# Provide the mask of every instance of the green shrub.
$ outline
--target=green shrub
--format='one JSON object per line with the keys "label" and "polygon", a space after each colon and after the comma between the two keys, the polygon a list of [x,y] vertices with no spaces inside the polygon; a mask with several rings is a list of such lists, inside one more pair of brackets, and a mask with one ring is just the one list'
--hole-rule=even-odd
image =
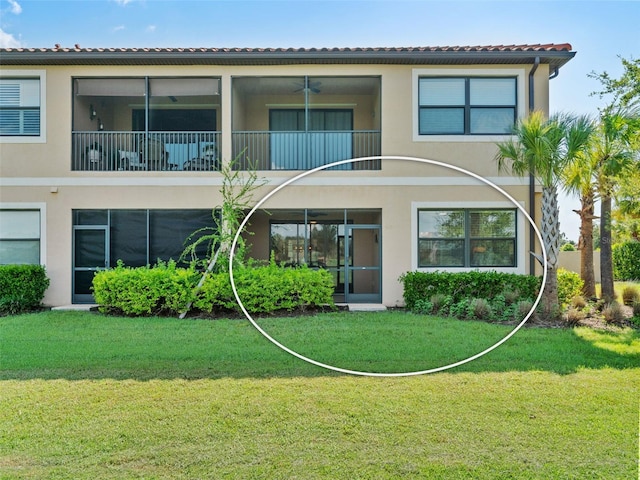
{"label": "green shrub", "polygon": [[560,248],[561,251],[576,251],[576,247],[573,244],[569,243],[564,243]]}
{"label": "green shrub", "polygon": [[7,314],[14,314],[38,308],[40,306],[46,290],[50,284],[50,280],[46,275],[46,271],[44,267],[40,265],[4,265],[0,267],[0,313]]}
{"label": "green shrub", "polygon": [[570,304],[573,298],[581,295],[584,283],[579,274],[560,268],[559,268],[557,273],[558,285],[558,295],[560,304],[564,306]]}
{"label": "green shrub", "polygon": [[[178,268],[174,261],[150,267],[129,268],[120,263],[115,268],[97,273],[93,281],[94,297],[102,312],[115,312],[127,315],[175,315],[183,311],[189,302],[193,302],[193,307],[206,313],[232,311],[241,312],[232,290],[228,273],[215,273],[207,276],[201,290],[194,298],[194,290],[201,274],[191,268]],[[332,305],[333,279],[329,271],[304,268],[285,268],[272,264],[268,266],[240,268],[233,272],[237,291],[247,311],[251,313],[269,313],[281,310],[303,310],[310,306]]]}
{"label": "green shrub", "polygon": [[426,300],[418,300],[414,306],[413,312],[417,314],[421,314],[428,315],[434,313],[434,306],[431,301],[424,299]]}
{"label": "green shrub", "polygon": [[193,268],[178,268],[173,260],[167,263],[162,262],[150,267],[127,267],[121,262],[114,268],[96,273],[93,280],[93,290],[95,300],[101,312],[116,312],[128,315],[148,315],[175,314],[182,311],[193,298],[193,291],[199,277]]}
{"label": "green shrub", "polygon": [[[267,266],[240,268],[234,271],[234,282],[239,296],[246,310],[250,313],[271,313],[280,310],[303,310],[309,307],[328,305],[333,305],[333,278],[327,270],[314,270],[305,266],[300,268],[290,268],[276,265],[272,263]],[[232,310],[240,312],[240,308],[235,299],[228,274],[221,273],[208,276],[201,290],[193,306],[205,312],[213,312],[221,310]]]}
{"label": "green shrub", "polygon": [[612,250],[612,260],[614,272],[614,279],[624,281],[633,280],[640,280],[640,242],[628,242],[625,243],[613,245]]}
{"label": "green shrub", "polygon": [[482,298],[490,300],[499,295],[504,295],[504,292],[518,292],[518,298],[533,299],[537,297],[540,289],[541,281],[540,277],[494,272],[484,272],[472,271],[459,273],[441,272],[407,272],[400,277],[404,290],[403,295],[405,303],[408,309],[413,310],[415,303],[419,300],[431,299],[433,295],[439,294],[450,296],[452,306],[465,299]]}

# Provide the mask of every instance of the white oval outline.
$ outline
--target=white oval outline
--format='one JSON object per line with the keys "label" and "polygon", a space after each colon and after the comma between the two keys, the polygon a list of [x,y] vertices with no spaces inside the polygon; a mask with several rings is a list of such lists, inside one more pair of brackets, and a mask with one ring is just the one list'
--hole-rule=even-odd
{"label": "white oval outline", "polygon": [[[547,277],[547,256],[541,234],[534,222],[524,208],[509,194],[502,188],[490,181],[474,173],[457,166],[434,160],[416,157],[398,156],[371,156],[338,161],[308,170],[287,180],[263,197],[250,211],[241,223],[234,237],[229,256],[229,273],[231,286],[236,300],[245,316],[260,333],[275,345],[290,354],[300,359],[317,366],[337,372],[355,375],[377,377],[398,377],[411,376],[434,373],[450,369],[470,362],[486,354],[500,346],[513,336],[526,322],[537,308],[542,296]],[[493,345],[481,352],[467,358],[448,365],[420,371],[395,373],[365,372],[337,367],[320,362],[304,356],[290,349],[273,338],[259,326],[247,311],[238,295],[233,274],[233,260],[238,239],[249,219],[256,210],[270,198],[282,189],[300,179],[319,171],[336,166],[372,160],[396,160],[415,161],[445,167],[466,174],[492,187],[501,193],[517,207],[533,227],[540,243],[543,256],[543,276],[539,293],[530,311],[525,317],[510,333]]]}

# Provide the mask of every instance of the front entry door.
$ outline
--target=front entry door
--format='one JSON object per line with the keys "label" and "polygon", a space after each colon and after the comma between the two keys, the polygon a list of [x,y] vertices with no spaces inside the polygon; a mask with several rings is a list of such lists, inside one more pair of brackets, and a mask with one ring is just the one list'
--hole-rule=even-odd
{"label": "front entry door", "polygon": [[345,303],[382,303],[381,282],[382,278],[381,259],[381,225],[347,225],[346,238],[351,238],[351,242],[346,242],[345,249],[346,280],[350,287],[345,289]]}
{"label": "front entry door", "polygon": [[73,303],[93,303],[94,300],[91,288],[94,275],[96,271],[104,269],[109,266],[108,247],[108,231],[106,226],[93,226],[89,227],[81,226],[75,226],[73,232],[73,292],[72,299]]}

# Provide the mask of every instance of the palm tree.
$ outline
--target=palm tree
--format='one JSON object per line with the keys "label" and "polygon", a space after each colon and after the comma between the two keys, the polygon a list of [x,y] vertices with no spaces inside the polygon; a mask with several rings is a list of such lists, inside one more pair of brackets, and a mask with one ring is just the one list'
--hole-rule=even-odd
{"label": "palm tree", "polygon": [[613,275],[611,221],[612,199],[620,178],[627,172],[632,172],[638,156],[638,141],[640,137],[640,117],[638,109],[618,107],[603,109],[597,129],[591,141],[588,153],[596,167],[596,186],[601,200],[600,249],[602,298],[608,302],[613,301],[615,297]]}
{"label": "palm tree", "polygon": [[586,117],[575,118],[567,115],[557,115],[547,120],[542,112],[534,111],[526,118],[518,122],[513,131],[513,138],[498,144],[498,152],[495,157],[500,171],[509,171],[518,176],[525,176],[531,172],[542,187],[542,203],[541,232],[543,243],[547,256],[547,278],[543,291],[542,300],[546,315],[558,315],[558,292],[557,279],[558,257],[560,242],[559,212],[557,200],[557,193],[561,175],[567,165],[573,161],[586,146],[592,131],[591,124]]}
{"label": "palm tree", "polygon": [[564,187],[570,192],[579,195],[581,205],[579,210],[573,210],[580,216],[580,235],[578,245],[581,261],[581,278],[584,282],[582,293],[585,298],[594,298],[596,294],[596,284],[593,253],[594,247],[593,234],[594,230],[593,220],[598,218],[593,211],[596,199],[596,181],[595,174],[597,166],[592,157],[582,151],[573,163],[568,165],[563,174]]}

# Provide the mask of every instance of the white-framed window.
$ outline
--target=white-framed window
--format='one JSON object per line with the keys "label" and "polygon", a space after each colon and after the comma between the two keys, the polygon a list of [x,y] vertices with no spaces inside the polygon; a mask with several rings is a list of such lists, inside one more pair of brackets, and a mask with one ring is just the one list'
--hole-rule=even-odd
{"label": "white-framed window", "polygon": [[0,209],[0,264],[4,265],[11,264],[44,264],[44,259],[44,206],[32,205],[23,205],[1,204]]}
{"label": "white-framed window", "polygon": [[525,273],[524,240],[524,217],[512,202],[455,202],[451,203],[433,202],[414,202],[413,207],[412,234],[413,264],[415,269],[453,271],[484,270],[493,270],[511,273]]}
{"label": "white-framed window", "polygon": [[499,140],[510,134],[514,123],[524,114],[523,95],[525,74],[524,69],[413,69],[414,141],[494,141]]}
{"label": "white-framed window", "polygon": [[46,139],[45,116],[45,71],[32,71],[12,70],[0,72],[0,143],[43,143]]}

